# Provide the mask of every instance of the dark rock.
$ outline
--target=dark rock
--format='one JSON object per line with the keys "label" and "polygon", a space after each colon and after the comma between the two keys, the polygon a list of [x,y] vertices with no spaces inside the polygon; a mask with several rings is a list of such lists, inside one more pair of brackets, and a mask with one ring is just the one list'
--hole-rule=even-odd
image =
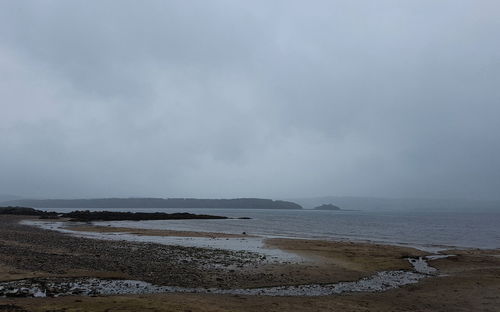
{"label": "dark rock", "polygon": [[131,220],[135,221],[146,220],[170,220],[193,219],[228,219],[224,216],[217,216],[200,214],[182,213],[161,213],[157,212],[153,213],[145,213],[139,212],[135,213],[131,212],[122,212],[100,211],[94,211],[92,212],[87,210],[85,211],[75,211],[68,213],[62,214],[64,217],[71,218],[70,221],[86,222],[95,221],[114,221]]}
{"label": "dark rock", "polygon": [[40,210],[37,210],[33,208],[25,207],[13,206],[10,206],[6,207],[0,207],[0,215],[19,215],[34,216],[38,216],[46,218],[58,218],[57,213],[53,212],[48,212]]}

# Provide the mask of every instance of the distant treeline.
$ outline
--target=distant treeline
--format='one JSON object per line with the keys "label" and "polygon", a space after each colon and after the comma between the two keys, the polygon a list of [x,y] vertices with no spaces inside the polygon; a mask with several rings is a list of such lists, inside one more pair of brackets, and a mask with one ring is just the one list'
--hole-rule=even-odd
{"label": "distant treeline", "polygon": [[302,206],[292,202],[287,201],[252,198],[226,199],[205,199],[183,198],[103,198],[101,199],[56,199],[34,200],[15,200],[2,203],[3,204],[14,206],[25,206],[39,208],[226,208],[249,209],[302,209]]}

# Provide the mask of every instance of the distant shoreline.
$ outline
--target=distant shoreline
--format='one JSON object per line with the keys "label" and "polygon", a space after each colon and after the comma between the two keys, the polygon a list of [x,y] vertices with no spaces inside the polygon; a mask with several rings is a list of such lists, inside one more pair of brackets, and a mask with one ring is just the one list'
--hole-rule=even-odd
{"label": "distant shoreline", "polygon": [[96,199],[47,199],[37,200],[29,199],[8,201],[0,203],[0,205],[8,206],[21,206],[39,208],[133,208],[216,208],[225,209],[225,208],[236,209],[304,209],[301,205],[288,201],[266,199],[254,198],[218,199],[175,198],[100,198]]}

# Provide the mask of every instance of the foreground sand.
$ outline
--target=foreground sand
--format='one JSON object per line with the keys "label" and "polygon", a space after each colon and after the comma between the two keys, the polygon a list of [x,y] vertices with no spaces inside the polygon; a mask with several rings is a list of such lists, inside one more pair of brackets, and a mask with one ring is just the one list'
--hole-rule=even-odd
{"label": "foreground sand", "polygon": [[313,298],[230,296],[187,294],[171,294],[146,296],[82,297],[70,297],[51,299],[21,299],[9,301],[27,310],[36,311],[190,311],[250,311],[254,312],[273,311],[420,311],[499,311],[500,307],[498,271],[495,276],[476,272],[459,277],[447,277],[431,280],[427,280],[415,285],[382,293],[366,293]]}
{"label": "foreground sand", "polygon": [[[0,217],[0,280],[12,280],[24,278],[50,276],[95,276],[105,278],[135,278],[159,283],[229,287],[254,287],[311,283],[329,283],[339,281],[355,280],[381,270],[411,269],[404,257],[423,255],[423,252],[410,248],[359,243],[280,239],[273,239],[266,242],[269,246],[296,252],[308,258],[310,262],[299,264],[275,264],[255,263],[234,268],[235,263],[230,263],[228,268],[199,270],[196,265],[177,263],[168,257],[159,259],[161,266],[157,267],[154,259],[144,253],[140,244],[120,244],[120,249],[106,251],[118,243],[68,237],[62,234],[18,225],[16,218]],[[381,293],[358,293],[310,298],[190,294],[168,294],[131,296],[39,298],[0,299],[0,311],[260,311],[496,311],[500,311],[500,250],[488,251],[476,250],[458,251],[450,252],[457,256],[432,261],[431,264],[447,276],[427,278],[419,283]],[[149,243],[146,250],[153,250],[158,253],[170,252],[174,255],[179,252],[187,252],[182,248],[166,249]],[[189,251],[191,256],[204,257],[203,250]],[[125,261],[118,259],[128,255]],[[124,254],[116,253],[123,248]],[[148,275],[148,271],[152,271],[154,275]],[[222,255],[209,255],[217,258]],[[101,265],[97,271],[96,264]]]}

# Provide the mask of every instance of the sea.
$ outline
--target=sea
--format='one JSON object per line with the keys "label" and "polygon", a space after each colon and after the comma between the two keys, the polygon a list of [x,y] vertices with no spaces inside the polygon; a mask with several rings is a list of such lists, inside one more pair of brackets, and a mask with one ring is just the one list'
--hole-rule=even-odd
{"label": "sea", "polygon": [[[99,211],[97,210],[143,212],[184,212],[225,216],[231,219],[211,220],[176,220],[92,222],[96,225],[135,228],[217,232],[254,235],[266,237],[277,237],[334,240],[362,241],[418,247],[425,249],[476,248],[493,249],[500,248],[500,211],[465,212],[439,211],[408,211],[382,210],[358,211],[354,210],[326,211],[305,209],[301,210],[247,209],[207,209],[203,208],[191,209],[114,208],[92,209],[81,209],[84,210]],[[77,209],[71,208],[46,208],[47,211],[68,212]],[[248,217],[251,219],[237,219],[242,217]]]}

